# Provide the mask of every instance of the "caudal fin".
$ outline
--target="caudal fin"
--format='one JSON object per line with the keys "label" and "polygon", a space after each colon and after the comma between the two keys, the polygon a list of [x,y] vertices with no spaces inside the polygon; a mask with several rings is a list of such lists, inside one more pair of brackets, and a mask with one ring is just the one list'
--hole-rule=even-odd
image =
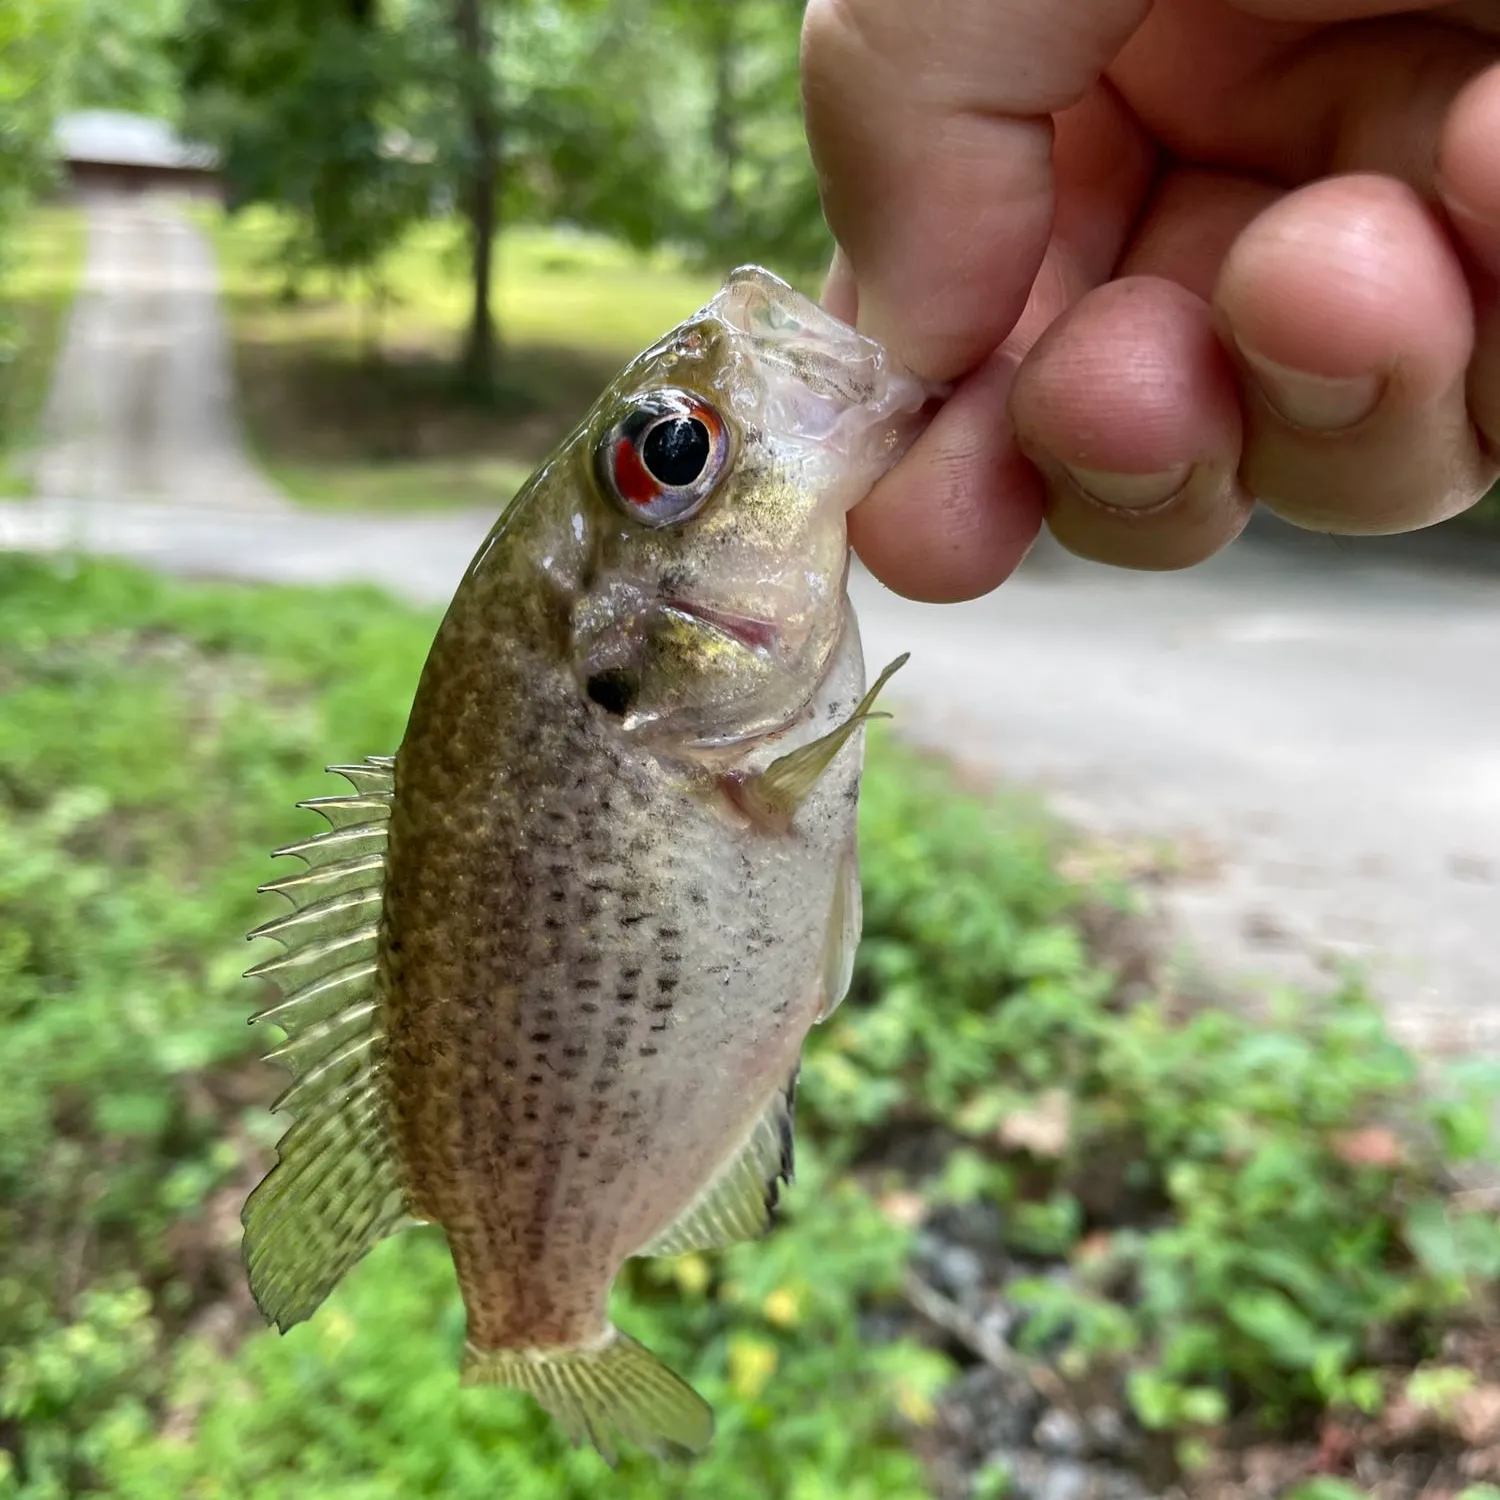
{"label": "caudal fin", "polygon": [[642,1345],[611,1326],[603,1342],[579,1348],[485,1351],[470,1346],[465,1353],[463,1377],[467,1385],[495,1385],[525,1391],[556,1419],[576,1444],[588,1439],[611,1466],[616,1458],[613,1438],[618,1437],[660,1458],[681,1458],[704,1451],[713,1437],[713,1411],[696,1392]]}

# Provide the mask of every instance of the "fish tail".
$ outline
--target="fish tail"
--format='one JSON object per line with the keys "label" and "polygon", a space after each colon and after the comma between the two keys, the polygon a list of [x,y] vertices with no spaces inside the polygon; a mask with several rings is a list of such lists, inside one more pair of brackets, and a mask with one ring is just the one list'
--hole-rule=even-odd
{"label": "fish tail", "polygon": [[614,1435],[660,1458],[683,1458],[703,1451],[712,1439],[714,1424],[712,1409],[696,1392],[644,1346],[611,1326],[602,1340],[591,1345],[569,1348],[481,1350],[471,1344],[466,1348],[462,1375],[465,1385],[495,1385],[527,1392],[560,1424],[575,1444],[590,1441],[609,1465],[615,1464]]}

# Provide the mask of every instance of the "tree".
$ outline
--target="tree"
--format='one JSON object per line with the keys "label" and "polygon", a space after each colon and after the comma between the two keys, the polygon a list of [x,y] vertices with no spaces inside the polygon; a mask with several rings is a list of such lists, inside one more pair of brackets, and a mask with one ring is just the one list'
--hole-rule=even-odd
{"label": "tree", "polygon": [[[4,292],[16,223],[49,180],[52,169],[52,135],[56,114],[62,106],[74,57],[77,32],[75,8],[65,0],[5,0],[0,5],[0,369],[9,364],[17,353],[16,323]],[[0,410],[0,425],[8,415]]]}
{"label": "tree", "polygon": [[433,196],[436,158],[402,125],[417,113],[426,69],[431,66],[431,39],[418,25],[384,25],[373,0],[192,0],[174,53],[188,101],[188,132],[218,146],[232,211],[259,202],[291,209],[298,229],[284,250],[291,268],[313,265],[368,279],[412,222],[428,212]]}
{"label": "tree", "polygon": [[447,201],[467,219],[471,300],[459,367],[467,385],[492,388],[501,341],[492,306],[496,242],[501,223],[563,220],[621,237],[638,246],[675,245],[708,264],[763,257],[799,271],[825,258],[828,244],[800,120],[797,80],[799,0],[191,0],[178,60],[190,99],[189,131],[219,145],[236,204],[265,201],[291,210],[302,229],[290,249],[306,261],[369,279],[412,222]]}
{"label": "tree", "polygon": [[67,86],[68,105],[73,108],[103,108],[124,110],[166,118],[176,117],[180,104],[176,78],[168,51],[168,40],[181,24],[183,0],[81,0],[75,23],[88,45],[77,47]]}
{"label": "tree", "polygon": [[470,227],[472,305],[460,366],[466,384],[479,392],[491,387],[495,374],[497,335],[491,304],[494,246],[498,225],[501,130],[494,61],[494,36],[486,0],[454,0],[454,28],[458,46],[460,90],[467,137],[461,199]]}

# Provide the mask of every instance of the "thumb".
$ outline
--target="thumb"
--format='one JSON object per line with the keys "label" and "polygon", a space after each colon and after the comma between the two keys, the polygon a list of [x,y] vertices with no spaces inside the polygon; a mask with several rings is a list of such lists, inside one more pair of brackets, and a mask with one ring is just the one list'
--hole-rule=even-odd
{"label": "thumb", "polygon": [[860,326],[923,377],[947,382],[976,366],[1000,344],[1019,318],[1048,243],[1053,212],[1052,115],[1081,100],[1145,16],[1148,0],[812,0],[804,21],[802,73],[807,128],[828,219],[857,285]]}

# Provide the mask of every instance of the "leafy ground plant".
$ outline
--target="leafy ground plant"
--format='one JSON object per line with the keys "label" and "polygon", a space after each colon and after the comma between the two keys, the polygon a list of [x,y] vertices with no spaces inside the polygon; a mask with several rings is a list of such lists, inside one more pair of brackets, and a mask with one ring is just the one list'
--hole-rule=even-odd
{"label": "leafy ground plant", "polygon": [[52,206],[29,209],[12,229],[0,257],[0,498],[13,498],[29,491],[30,477],[25,471],[28,451],[36,441],[53,368],[82,267],[85,240],[81,217],[75,209]]}
{"label": "leafy ground plant", "polygon": [[[1330,1480],[1352,1472],[1361,1423],[1406,1421],[1439,1465],[1500,1374],[1487,1296],[1500,1256],[1491,1214],[1447,1189],[1446,1173],[1485,1151],[1494,1081],[1475,1069],[1428,1094],[1360,990],[1291,1001],[1267,1023],[1177,1006],[1097,916],[1129,893],[1068,878],[1068,840],[1023,802],[958,793],[950,770],[874,736],[863,817],[867,933],[853,995],[809,1047],[801,1099],[801,1179],[782,1230],[757,1246],[635,1268],[622,1289],[618,1320],[680,1366],[719,1408],[721,1433],[709,1460],[687,1471],[626,1461],[610,1485],[621,1496],[868,1497],[968,1494],[1026,1493],[988,1451],[967,1452],[948,1424],[950,1375],[978,1358],[961,1328],[912,1296],[932,1240],[971,1245],[990,1270],[980,1296],[1008,1308],[1017,1361],[1047,1374],[1053,1402],[1112,1400],[1126,1416],[1133,1462],[1152,1484],[1202,1487],[1245,1444],[1342,1438],[1319,1461]],[[251,1059],[243,933],[259,919],[267,849],[306,830],[292,803],[320,791],[320,765],[395,745],[433,622],[369,591],[315,592],[172,583],[119,567],[0,558],[0,1183],[0,1498],[193,1497],[593,1496],[604,1479],[593,1455],[569,1451],[523,1398],[457,1389],[460,1310],[443,1246],[426,1231],[380,1247],[313,1320],[282,1340],[259,1329],[238,1269],[238,1206],[267,1161],[276,1077]]]}

